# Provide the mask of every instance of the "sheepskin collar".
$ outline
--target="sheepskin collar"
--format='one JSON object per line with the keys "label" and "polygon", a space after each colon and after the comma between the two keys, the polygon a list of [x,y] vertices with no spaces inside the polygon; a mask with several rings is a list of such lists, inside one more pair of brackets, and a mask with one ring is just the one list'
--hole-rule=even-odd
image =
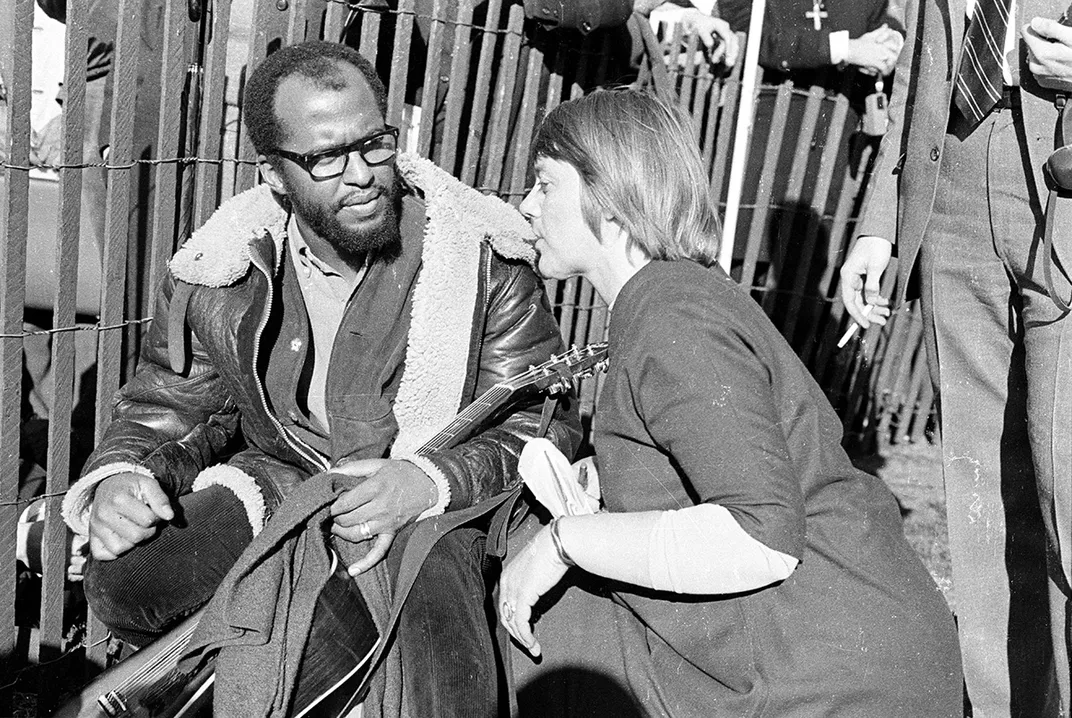
{"label": "sheepskin collar", "polygon": [[[246,275],[250,265],[249,245],[255,239],[267,235],[275,242],[277,262],[286,236],[287,213],[267,185],[262,184],[245,191],[225,201],[199,229],[194,232],[172,259],[169,266],[173,276],[189,284],[213,287],[230,286]],[[428,160],[412,154],[404,153],[397,158],[396,164],[404,181],[423,195],[429,222],[425,237],[425,247],[437,239],[432,226],[450,226],[476,243],[486,239],[500,256],[534,263],[533,236],[528,225],[515,209],[499,198],[483,194],[464,184]]]}
{"label": "sheepskin collar", "polygon": [[[469,360],[473,313],[478,298],[481,245],[486,239],[496,253],[508,259],[534,260],[531,229],[517,211],[498,198],[480,194],[425,159],[403,153],[396,162],[404,182],[424,196],[427,220],[423,241],[421,272],[412,294],[412,313],[405,368],[393,409],[400,429],[390,451],[395,458],[413,454],[454,418],[461,407]],[[250,265],[250,243],[267,235],[275,242],[277,262],[286,236],[287,214],[267,185],[257,186],[226,201],[174,256],[169,266],[174,277],[188,284],[217,288],[232,285],[248,273]]]}

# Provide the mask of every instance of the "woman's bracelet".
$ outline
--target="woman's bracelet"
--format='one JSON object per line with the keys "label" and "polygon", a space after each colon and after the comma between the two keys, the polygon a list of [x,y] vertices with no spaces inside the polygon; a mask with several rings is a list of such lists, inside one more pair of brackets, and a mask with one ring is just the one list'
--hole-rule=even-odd
{"label": "woman's bracelet", "polygon": [[576,562],[571,558],[565,550],[559,532],[559,521],[561,517],[555,517],[550,523],[549,527],[552,540],[558,559],[564,564],[568,566],[577,566]]}

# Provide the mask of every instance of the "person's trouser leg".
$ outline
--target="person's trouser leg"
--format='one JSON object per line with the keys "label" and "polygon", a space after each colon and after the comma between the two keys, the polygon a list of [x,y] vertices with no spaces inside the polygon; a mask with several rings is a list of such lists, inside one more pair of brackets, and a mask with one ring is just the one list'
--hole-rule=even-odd
{"label": "person's trouser leg", "polygon": [[[1041,266],[1040,244],[1037,239],[1031,247],[1010,247],[1008,255],[1021,297],[1028,386],[1026,415],[1038,491],[1041,519],[1046,531],[1051,630],[1056,682],[1065,716],[1072,715],[1071,663],[1069,657],[1072,586],[1072,315],[1062,313],[1050,299]],[[1055,240],[1064,267],[1072,257],[1072,242],[1066,241],[1067,229],[1057,232]],[[1070,285],[1055,269],[1056,290],[1068,298]],[[995,217],[995,234],[1012,236],[1012,232],[997,230],[1006,217]]]}
{"label": "person's trouser leg", "polygon": [[85,592],[93,613],[120,638],[136,646],[143,646],[158,637],[173,625],[206,603],[243,550],[252,541],[252,530],[243,504],[231,491],[220,486],[214,486],[181,497],[177,503],[177,519],[162,526],[158,535],[112,561],[88,560],[85,573]]}
{"label": "person's trouser leg", "polygon": [[405,680],[414,714],[430,718],[497,718],[498,676],[492,634],[485,606],[486,586],[482,570],[486,541],[483,532],[467,527],[450,532],[438,542],[426,560],[415,582],[399,619],[398,636]]}
{"label": "person's trouser leg", "polygon": [[[1005,257],[1009,241],[1030,245],[1037,221],[1026,198],[1027,182],[1007,110],[987,120],[963,142],[947,137],[933,215],[922,253],[923,309],[932,337],[932,372],[939,384],[944,471],[955,606],[968,692],[976,718],[999,716],[1043,717],[1052,679],[1046,568],[1046,538],[1041,518],[1027,428],[1027,378],[1020,298]],[[994,216],[1005,222],[1000,243],[995,240]],[[1020,183],[1019,197],[1004,190]]]}

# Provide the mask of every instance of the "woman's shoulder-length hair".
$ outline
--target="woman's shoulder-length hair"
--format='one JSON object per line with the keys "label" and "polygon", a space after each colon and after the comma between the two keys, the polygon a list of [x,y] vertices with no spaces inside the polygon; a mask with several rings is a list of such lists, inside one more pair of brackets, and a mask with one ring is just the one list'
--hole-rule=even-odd
{"label": "woman's shoulder-length hair", "polygon": [[710,194],[710,184],[689,119],[677,108],[648,93],[629,88],[596,91],[584,97],[558,105],[544,118],[532,146],[532,159],[544,157],[568,163],[576,169],[583,180],[581,204],[587,226],[598,236],[599,221],[604,214],[612,216],[627,230],[632,241],[652,259],[690,259],[708,266],[716,264],[721,230],[716,208]]}

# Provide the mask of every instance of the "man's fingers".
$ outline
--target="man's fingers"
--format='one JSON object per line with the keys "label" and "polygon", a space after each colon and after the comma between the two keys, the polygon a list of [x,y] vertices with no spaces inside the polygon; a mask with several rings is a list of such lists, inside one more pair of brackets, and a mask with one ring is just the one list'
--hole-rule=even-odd
{"label": "man's fingers", "polygon": [[124,523],[128,523],[141,528],[149,528],[155,526],[161,519],[153,509],[136,496],[123,495],[116,498],[111,506],[101,506],[99,516],[111,525],[116,523],[117,519],[122,519]]}
{"label": "man's fingers", "polygon": [[1067,44],[1072,45],[1072,29],[1058,22],[1054,19],[1040,16],[1036,16],[1030,21],[1029,26],[1032,30],[1040,36],[1048,40],[1055,40]]}
{"label": "man's fingers", "polygon": [[355,477],[365,477],[370,476],[378,471],[387,461],[382,459],[366,459],[346,462],[336,466],[330,470],[334,473],[339,473]]}
{"label": "man's fingers", "polygon": [[132,548],[133,544],[123,539],[116,533],[106,528],[91,531],[90,538],[90,549],[94,558],[101,561],[115,560],[121,555]]}
{"label": "man's fingers", "polygon": [[108,561],[117,559],[118,556],[105,547],[102,541],[96,537],[92,537],[90,541],[91,553],[94,558],[99,561]]}
{"label": "man's fingers", "polygon": [[145,480],[140,482],[138,488],[139,496],[146,506],[160,519],[164,521],[172,521],[175,515],[169,498],[156,480]]}
{"label": "man's fingers", "polygon": [[147,540],[156,534],[156,522],[145,525],[134,521],[120,512],[116,512],[114,515],[101,518],[97,525],[98,530],[103,529],[113,534],[124,542],[132,546]]}
{"label": "man's fingers", "polygon": [[336,517],[337,522],[340,517],[353,511],[365,505],[375,497],[375,492],[374,487],[364,482],[353,488],[344,491],[335,501],[331,506],[330,511],[331,515]]}
{"label": "man's fingers", "polygon": [[393,542],[394,538],[394,533],[382,533],[377,536],[369,552],[361,559],[348,567],[348,572],[350,576],[355,577],[373,567],[385,557]]}

